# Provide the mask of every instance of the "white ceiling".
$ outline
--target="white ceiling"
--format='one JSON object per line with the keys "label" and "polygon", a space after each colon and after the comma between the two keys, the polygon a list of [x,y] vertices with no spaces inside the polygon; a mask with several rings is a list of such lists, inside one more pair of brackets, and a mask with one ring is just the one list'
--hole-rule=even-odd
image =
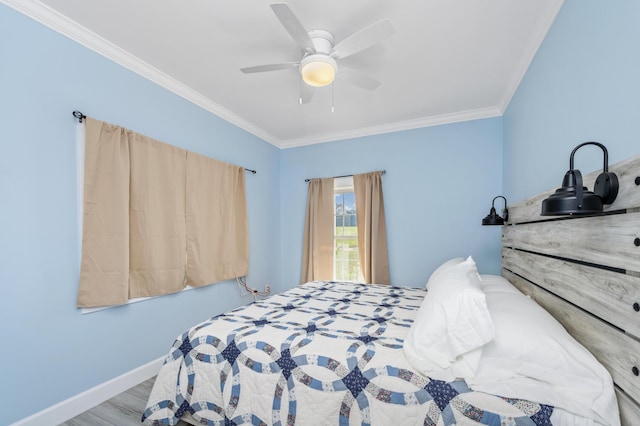
{"label": "white ceiling", "polygon": [[[498,116],[503,113],[564,0],[287,0],[288,4],[306,29],[324,29],[332,32],[337,42],[371,23],[389,17],[397,33],[379,44],[338,62],[382,81],[377,91],[367,91],[337,78],[333,85],[318,89],[310,104],[299,105],[300,78],[295,69],[256,74],[243,74],[238,69],[249,66],[301,60],[302,52],[278,20],[266,0],[0,0],[5,3],[265,140],[282,148],[479,118]],[[335,112],[331,112],[332,90]]]}

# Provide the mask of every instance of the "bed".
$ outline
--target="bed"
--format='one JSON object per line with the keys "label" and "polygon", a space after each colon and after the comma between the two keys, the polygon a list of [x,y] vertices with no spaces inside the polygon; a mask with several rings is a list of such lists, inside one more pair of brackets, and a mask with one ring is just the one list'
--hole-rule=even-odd
{"label": "bed", "polygon": [[[640,155],[611,166],[609,170],[617,174],[621,187],[617,198],[602,215],[552,218],[540,216],[540,204],[555,188],[509,207],[509,220],[502,229],[502,276],[478,276],[478,282],[495,328],[480,327],[474,318],[483,318],[482,309],[460,327],[444,326],[444,345],[436,338],[412,346],[411,342],[424,335],[425,315],[450,308],[426,306],[438,293],[437,287],[415,288],[328,282],[308,283],[194,326],[177,338],[159,374],[142,421],[146,424],[174,424],[180,419],[193,424],[420,425],[578,425],[607,424],[640,425]],[[422,359],[420,353],[430,353],[440,345],[442,351],[455,349],[455,356],[446,369],[433,369],[439,359]],[[523,365],[540,375],[532,386],[527,375],[508,376]],[[599,170],[584,177],[585,184],[591,187]],[[473,328],[472,338],[451,340],[457,333],[461,336]],[[530,323],[546,323],[542,330],[530,330]],[[474,310],[464,308],[446,319]],[[466,294],[457,288],[444,294]],[[572,379],[563,375],[575,369]],[[518,322],[523,317],[536,320]],[[472,349],[463,345],[473,341]],[[554,393],[560,386],[564,394]]]}
{"label": "bed", "polygon": [[419,373],[407,360],[403,350],[403,343],[413,324],[427,293],[424,288],[412,288],[319,281],[303,284],[283,293],[215,317],[191,328],[176,339],[156,380],[142,421],[148,425],[176,424],[180,419],[192,424],[319,425],[417,425],[481,424],[501,425],[595,424],[590,420],[575,416],[552,406],[515,398],[496,396],[471,390],[464,380],[436,380]]}

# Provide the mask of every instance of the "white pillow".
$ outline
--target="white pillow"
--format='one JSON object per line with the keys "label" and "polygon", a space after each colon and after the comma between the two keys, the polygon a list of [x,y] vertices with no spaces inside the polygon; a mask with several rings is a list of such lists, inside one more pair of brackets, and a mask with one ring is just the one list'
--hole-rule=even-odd
{"label": "white pillow", "polygon": [[434,379],[450,381],[458,377],[465,378],[473,375],[480,359],[482,347],[494,337],[493,325],[486,303],[485,296],[480,286],[475,262],[471,257],[455,265],[450,265],[443,271],[430,278],[428,285],[428,291],[403,344],[405,355],[410,364],[419,372]]}
{"label": "white pillow", "polygon": [[495,338],[483,347],[483,352],[475,376],[466,379],[469,386],[474,390],[512,398],[529,400],[558,407],[571,412],[606,424],[619,425],[619,415],[611,377],[601,364],[587,350],[571,337],[551,315],[505,280],[491,279],[489,284],[483,279],[487,302],[495,329]]}
{"label": "white pillow", "polygon": [[481,281],[480,283],[481,287],[485,293],[490,292],[501,291],[514,293],[521,294],[520,290],[519,290],[505,278],[501,276],[495,275],[481,275]]}
{"label": "white pillow", "polygon": [[425,287],[428,288],[429,284],[432,280],[436,280],[439,276],[466,260],[462,257],[458,257],[449,260],[443,263],[437,268],[433,271],[427,282]]}

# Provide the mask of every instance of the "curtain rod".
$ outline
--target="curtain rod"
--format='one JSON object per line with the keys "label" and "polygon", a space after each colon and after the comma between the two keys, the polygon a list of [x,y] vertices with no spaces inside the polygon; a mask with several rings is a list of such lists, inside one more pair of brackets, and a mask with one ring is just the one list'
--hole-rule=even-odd
{"label": "curtain rod", "polygon": [[[85,118],[86,120],[86,115],[85,115],[81,112],[78,110],[76,110],[72,112],[72,114],[77,120],[78,118],[79,123],[82,123]],[[252,169],[244,168],[245,171],[256,175],[257,171]]]}
{"label": "curtain rod", "polygon": [[[332,178],[337,179],[335,178],[351,177],[354,175],[352,174],[347,175],[335,176]],[[386,170],[382,170],[381,173],[382,175],[386,174]],[[304,182],[308,182],[312,179],[308,178],[304,180],[306,181]]]}

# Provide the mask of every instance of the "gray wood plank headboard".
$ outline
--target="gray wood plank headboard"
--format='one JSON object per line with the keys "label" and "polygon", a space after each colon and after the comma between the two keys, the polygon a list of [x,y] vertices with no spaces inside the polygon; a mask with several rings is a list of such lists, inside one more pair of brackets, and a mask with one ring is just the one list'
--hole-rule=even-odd
{"label": "gray wood plank headboard", "polygon": [[[620,191],[614,203],[606,207],[604,215],[585,217],[544,217],[540,215],[541,203],[556,188],[509,207],[509,222],[503,226],[502,241],[502,275],[546,309],[609,370],[615,383],[623,425],[640,425],[640,155],[611,166],[608,170],[616,173],[620,182]],[[590,189],[600,170],[585,176],[584,182]]]}

